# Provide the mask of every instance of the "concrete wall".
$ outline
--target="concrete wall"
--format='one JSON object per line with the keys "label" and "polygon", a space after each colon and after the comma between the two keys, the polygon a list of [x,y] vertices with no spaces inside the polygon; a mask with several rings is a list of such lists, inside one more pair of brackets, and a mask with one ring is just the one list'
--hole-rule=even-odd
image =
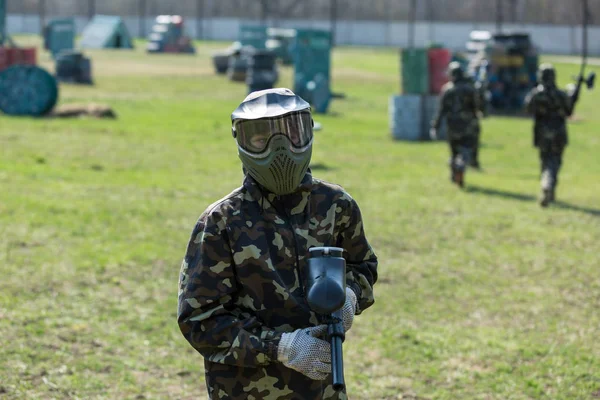
{"label": "concrete wall", "polygon": [[[404,22],[393,22],[389,23],[362,21],[337,21],[335,34],[337,45],[355,45],[405,47],[410,45],[409,40],[411,36],[410,25]],[[512,25],[508,24],[503,26],[505,31],[516,30],[529,32],[532,36],[533,40],[544,54],[581,54],[581,27],[554,25]],[[494,25],[465,23],[419,22],[414,25],[414,46],[423,46],[430,42],[438,42],[454,50],[463,49],[470,31],[476,29],[496,30]],[[199,21],[189,18],[186,21],[188,35],[209,40],[223,40],[232,41],[237,38],[239,25],[246,21],[235,18],[212,18]],[[7,29],[9,34],[27,33],[40,34],[40,20],[38,16],[9,14],[7,18]],[[155,19],[149,18],[142,21],[138,18],[123,18],[131,33],[134,37],[150,31]],[[279,27],[308,27],[329,29],[329,22],[321,20],[285,20],[276,22]],[[589,55],[600,56],[600,27],[589,27]],[[81,32],[89,20],[84,17],[76,17],[77,30]],[[46,21],[53,18],[49,16]]]}

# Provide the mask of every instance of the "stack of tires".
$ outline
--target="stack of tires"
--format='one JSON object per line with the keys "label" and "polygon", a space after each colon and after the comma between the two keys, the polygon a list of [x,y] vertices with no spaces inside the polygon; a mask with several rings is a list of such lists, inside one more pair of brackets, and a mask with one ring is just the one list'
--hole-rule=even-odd
{"label": "stack of tires", "polygon": [[276,65],[276,56],[275,52],[268,50],[259,50],[255,49],[247,53],[247,61],[248,67],[246,79],[249,93],[255,91],[263,90],[273,88],[274,84],[277,82],[278,76]]}
{"label": "stack of tires", "polygon": [[84,57],[83,53],[75,51],[61,51],[56,58],[56,77],[58,81],[70,83],[88,84],[92,84],[91,62],[89,58]]}
{"label": "stack of tires", "polygon": [[228,61],[227,75],[230,80],[236,82],[244,82],[246,81],[248,66],[248,54],[251,48],[247,47],[244,47],[239,50],[232,53],[229,58]]}

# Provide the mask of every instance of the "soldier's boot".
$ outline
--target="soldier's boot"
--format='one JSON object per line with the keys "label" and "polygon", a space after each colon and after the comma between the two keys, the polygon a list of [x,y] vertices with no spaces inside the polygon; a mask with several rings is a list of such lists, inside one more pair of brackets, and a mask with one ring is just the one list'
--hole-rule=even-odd
{"label": "soldier's boot", "polygon": [[464,188],[465,171],[470,161],[470,155],[468,149],[462,148],[461,152],[458,156],[455,161],[454,167],[456,172],[455,173],[455,182],[460,188]]}
{"label": "soldier's boot", "polygon": [[460,188],[464,188],[464,171],[462,170],[458,170],[460,171],[456,171],[455,178],[455,182]]}
{"label": "soldier's boot", "polygon": [[451,157],[448,162],[448,164],[450,172],[450,180],[452,183],[456,183],[456,169],[454,163],[454,161]]}
{"label": "soldier's boot", "polygon": [[546,207],[553,201],[553,197],[552,190],[550,189],[542,189],[539,202],[541,207]]}

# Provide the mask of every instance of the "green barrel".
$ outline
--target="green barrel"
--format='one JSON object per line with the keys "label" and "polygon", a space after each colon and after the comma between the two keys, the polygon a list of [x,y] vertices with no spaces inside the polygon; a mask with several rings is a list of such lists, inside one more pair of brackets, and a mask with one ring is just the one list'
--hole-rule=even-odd
{"label": "green barrel", "polygon": [[429,78],[428,55],[428,49],[422,49],[404,49],[401,54],[402,76],[402,93],[407,94],[429,94]]}
{"label": "green barrel", "polygon": [[0,111],[8,115],[31,116],[40,116],[46,114],[51,111],[57,102],[58,98],[58,85],[56,79],[45,70],[36,66],[16,65],[0,72]]}

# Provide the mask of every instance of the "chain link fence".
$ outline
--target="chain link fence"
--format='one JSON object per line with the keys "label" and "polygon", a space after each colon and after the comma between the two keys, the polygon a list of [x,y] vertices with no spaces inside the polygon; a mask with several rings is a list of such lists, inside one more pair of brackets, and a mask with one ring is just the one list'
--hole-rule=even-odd
{"label": "chain link fence", "polygon": [[[497,23],[578,25],[582,20],[582,7],[579,0],[371,0],[367,1],[361,0],[8,0],[8,14],[60,16],[76,16],[89,17],[95,14],[119,15],[125,17],[150,17],[162,14],[177,14],[190,18],[241,18],[251,20],[275,21],[279,19],[324,20],[375,21],[408,21],[414,18],[419,21]],[[590,24],[600,24],[600,0],[589,0]]]}

